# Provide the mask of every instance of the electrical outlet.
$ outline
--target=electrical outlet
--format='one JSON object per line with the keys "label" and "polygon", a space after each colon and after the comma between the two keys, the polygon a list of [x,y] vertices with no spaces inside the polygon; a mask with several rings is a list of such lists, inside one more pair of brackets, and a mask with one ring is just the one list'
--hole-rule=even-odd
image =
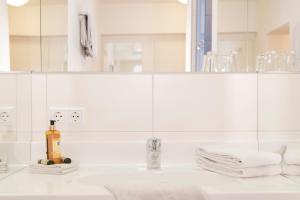
{"label": "electrical outlet", "polygon": [[65,123],[65,119],[67,115],[66,116],[67,110],[68,109],[62,108],[50,108],[49,116],[49,120],[55,120],[57,124],[58,123]]}
{"label": "electrical outlet", "polygon": [[83,116],[83,109],[70,109],[69,112],[69,118],[70,116],[69,122],[73,124],[80,124],[82,122]]}
{"label": "electrical outlet", "polygon": [[12,107],[0,107],[0,123],[3,124],[8,124],[12,123],[13,118],[13,114],[14,108]]}
{"label": "electrical outlet", "polygon": [[56,121],[58,125],[68,126],[68,124],[72,125],[73,124],[81,124],[83,119],[83,108],[64,108],[54,107],[49,109],[49,120],[54,120]]}

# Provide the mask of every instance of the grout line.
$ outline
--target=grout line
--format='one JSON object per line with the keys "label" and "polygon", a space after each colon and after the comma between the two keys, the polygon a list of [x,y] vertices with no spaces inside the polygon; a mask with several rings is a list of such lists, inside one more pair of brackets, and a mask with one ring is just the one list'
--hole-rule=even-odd
{"label": "grout line", "polygon": [[154,74],[152,74],[152,84],[151,82],[152,88],[151,87],[152,95],[151,93],[152,102],[152,106],[151,111],[152,109],[151,113],[152,111],[152,117],[151,121],[152,119],[151,126],[152,137],[156,136],[154,134],[155,130],[154,132],[154,118],[155,120],[154,115],[154,105],[155,107],[154,98]]}
{"label": "grout line", "polygon": [[43,70],[43,48],[42,41],[43,43],[42,38],[42,0],[39,1],[40,5],[40,10],[39,8],[40,16],[40,65],[41,65],[40,67],[42,73]]}
{"label": "grout line", "polygon": [[[259,127],[258,125],[259,121],[258,116],[259,118],[259,108],[258,110],[259,102],[259,90],[258,92],[259,78],[257,74],[257,80],[256,85],[257,83],[256,87],[257,89],[257,93],[256,102],[257,100],[256,104],[257,102],[256,111],[256,136],[257,144],[257,148],[258,152],[260,150],[259,143],[259,132],[258,127]],[[248,3],[248,0],[247,1]]]}
{"label": "grout line", "polygon": [[14,107],[15,114],[14,118],[15,122],[14,123],[16,132],[15,133],[16,140],[18,141],[18,88],[19,90],[18,85],[18,75],[16,75],[15,78],[15,82],[16,86],[15,91],[15,109]]}
{"label": "grout line", "polygon": [[32,73],[30,76],[31,87],[30,88],[30,97],[31,95],[30,103],[31,109],[30,113],[31,111],[30,115],[31,117],[30,121],[31,119],[30,128],[31,131],[30,135],[29,150],[29,159],[31,162],[32,158],[32,150],[33,134],[33,111],[32,113],[33,105],[33,84]]}

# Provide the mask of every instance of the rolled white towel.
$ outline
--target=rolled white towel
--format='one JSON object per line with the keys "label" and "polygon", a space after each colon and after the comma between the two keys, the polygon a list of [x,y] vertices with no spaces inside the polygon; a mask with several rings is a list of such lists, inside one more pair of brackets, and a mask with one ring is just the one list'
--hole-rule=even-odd
{"label": "rolled white towel", "polygon": [[104,185],[114,196],[116,200],[175,200],[173,199],[180,200],[206,200],[205,195],[206,196],[199,186],[191,185],[184,184],[183,182],[178,183],[172,182],[152,182],[147,183],[143,182],[120,183],[110,184]]}
{"label": "rolled white towel", "polygon": [[280,154],[276,154],[271,152],[246,151],[244,151],[240,149],[222,149],[214,147],[207,147],[205,148],[199,148],[196,150],[196,154],[198,158],[201,157],[206,158],[227,166],[232,167],[245,168],[262,166],[273,165],[278,165],[280,164],[282,159]]}
{"label": "rolled white towel", "polygon": [[215,162],[210,160],[206,158],[198,158],[197,160],[197,164],[202,168],[206,170],[210,171],[224,175],[233,177],[246,178],[258,177],[271,176],[280,175],[282,171],[281,166],[279,165],[271,165],[254,167],[240,168],[231,167],[226,165]]}
{"label": "rolled white towel", "polygon": [[300,148],[295,147],[291,145],[287,145],[286,148],[286,149],[283,156],[283,160],[284,164],[291,165],[300,165]]}

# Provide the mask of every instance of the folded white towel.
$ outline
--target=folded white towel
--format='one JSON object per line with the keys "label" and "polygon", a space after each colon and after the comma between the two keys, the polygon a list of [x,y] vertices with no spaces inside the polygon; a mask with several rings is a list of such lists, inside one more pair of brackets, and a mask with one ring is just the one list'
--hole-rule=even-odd
{"label": "folded white towel", "polygon": [[205,158],[198,158],[197,160],[197,164],[202,168],[206,170],[218,173],[223,175],[242,178],[249,178],[256,177],[271,176],[280,175],[282,171],[281,166],[279,165],[271,165],[254,167],[240,168],[231,167],[226,165],[215,162]]}
{"label": "folded white towel", "polygon": [[293,147],[292,145],[287,145],[286,148],[285,152],[283,156],[284,163],[290,165],[300,165],[300,148]]}
{"label": "folded white towel", "polygon": [[282,168],[282,174],[285,175],[296,176],[300,176],[300,165],[283,165]]}
{"label": "folded white towel", "polygon": [[0,162],[0,173],[7,173],[8,171],[8,166],[6,162]]}
{"label": "folded white towel", "polygon": [[76,171],[79,167],[79,163],[78,162],[74,162],[70,164],[59,164],[51,165],[35,164],[37,163],[31,164],[29,166],[29,171],[30,173],[39,174],[46,174],[61,175]]}
{"label": "folded white towel", "polygon": [[167,182],[154,182],[144,183],[138,182],[134,183],[133,182],[129,183],[123,183],[109,184],[104,186],[114,195],[116,200],[175,200],[173,199],[180,200],[203,200],[207,199],[204,194],[200,187],[192,185],[187,185],[182,182],[181,183]]}
{"label": "folded white towel", "polygon": [[221,149],[213,147],[207,147],[205,148],[197,148],[196,153],[197,157],[201,157],[206,158],[227,166],[232,167],[245,168],[262,166],[271,165],[279,165],[281,161],[282,160],[281,155],[270,152],[247,151],[244,151],[240,149]]}

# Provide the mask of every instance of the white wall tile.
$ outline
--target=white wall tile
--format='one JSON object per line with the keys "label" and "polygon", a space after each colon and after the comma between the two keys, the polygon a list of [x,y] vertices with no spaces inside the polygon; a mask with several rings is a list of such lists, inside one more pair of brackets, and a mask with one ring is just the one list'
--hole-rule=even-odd
{"label": "white wall tile", "polygon": [[35,131],[44,132],[48,127],[47,128],[48,123],[47,118],[47,97],[46,78],[46,74],[33,74],[32,77],[32,131],[35,132]]}
{"label": "white wall tile", "polygon": [[259,131],[300,131],[300,74],[263,74],[259,76]]}
{"label": "white wall tile", "polygon": [[154,87],[154,108],[155,130],[160,131],[236,131],[256,131],[257,125],[257,78],[255,74],[198,74],[190,75],[179,74],[177,75],[156,75]]}
{"label": "white wall tile", "polygon": [[7,160],[8,164],[26,164],[29,162],[30,158],[30,143],[28,142],[19,142],[13,141],[15,142],[4,142],[0,144],[0,157],[3,158],[3,157],[8,159]]}
{"label": "white wall tile", "polygon": [[0,89],[1,93],[0,100],[0,108],[3,107],[12,107],[13,109],[11,119],[11,123],[9,124],[1,124],[0,122],[0,140],[13,139],[13,141],[16,137],[16,112],[17,102],[16,104],[17,99],[16,92],[17,92],[16,79],[16,75],[14,74],[0,74]]}
{"label": "white wall tile", "polygon": [[84,108],[84,117],[81,126],[64,126],[63,130],[84,131],[147,131],[151,130],[152,94],[152,88],[151,75],[128,75],[88,74],[49,74],[47,77],[47,107],[64,107],[69,108],[76,107],[80,107]]}
{"label": "white wall tile", "polygon": [[296,143],[300,144],[300,107],[300,74],[260,74],[258,78],[259,84],[259,120],[259,132],[260,150],[279,152],[281,151],[283,146],[287,144]]}
{"label": "white wall tile", "polygon": [[31,75],[29,74],[17,74],[16,77],[16,86],[17,90],[16,92],[17,98],[16,102],[17,104],[16,109],[17,107],[17,129],[18,135],[23,133],[27,134],[31,132]]}

